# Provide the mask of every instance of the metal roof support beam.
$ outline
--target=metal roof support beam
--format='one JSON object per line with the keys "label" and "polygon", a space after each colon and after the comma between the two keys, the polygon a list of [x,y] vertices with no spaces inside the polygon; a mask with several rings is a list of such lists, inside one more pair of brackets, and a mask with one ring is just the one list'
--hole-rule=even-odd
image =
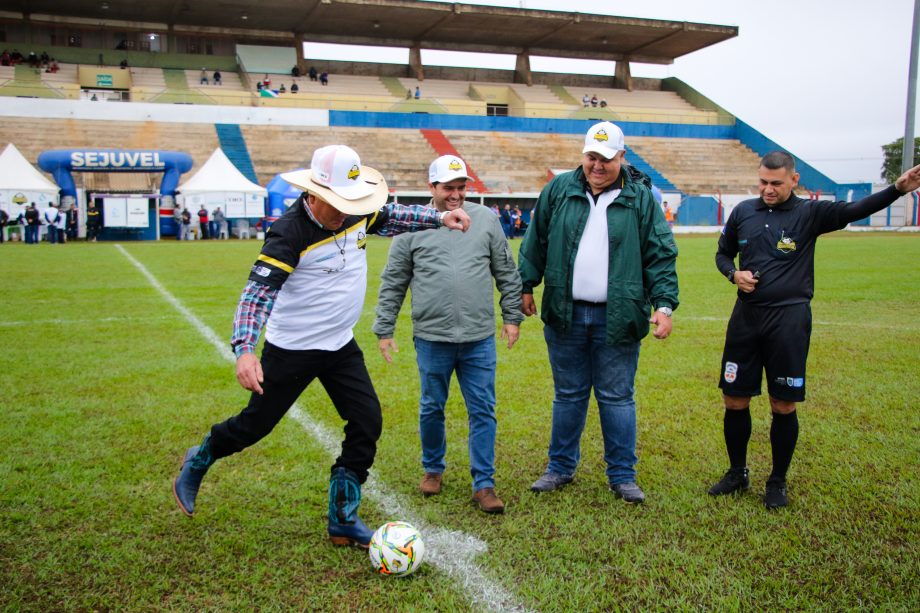
{"label": "metal roof support beam", "polygon": [[421,57],[421,45],[416,44],[409,48],[409,63],[410,73],[414,73],[415,78],[419,81],[424,81],[424,69]]}
{"label": "metal roof support beam", "polygon": [[533,80],[531,71],[528,51],[525,49],[522,53],[517,54],[514,78],[514,83],[522,83],[532,87],[533,83]]}
{"label": "metal roof support beam", "polygon": [[633,91],[633,84],[629,59],[626,58],[615,63],[614,87],[620,88],[624,88],[628,91]]}

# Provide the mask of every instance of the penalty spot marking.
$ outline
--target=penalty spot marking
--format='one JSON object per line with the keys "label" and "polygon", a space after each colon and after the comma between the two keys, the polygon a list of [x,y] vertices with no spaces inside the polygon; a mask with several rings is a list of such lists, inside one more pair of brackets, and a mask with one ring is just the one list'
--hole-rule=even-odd
{"label": "penalty spot marking", "polygon": [[[389,491],[381,481],[372,477],[365,483],[364,492],[383,512],[384,516],[394,517],[412,524],[423,534],[426,547],[426,561],[450,577],[470,600],[474,607],[497,611],[528,611],[504,587],[487,577],[475,560],[476,556],[487,551],[488,546],[484,541],[470,534],[435,527],[422,520],[401,497]],[[235,363],[236,359],[225,340],[221,339],[200,319],[164,287],[152,273],[120,245],[116,244],[116,248],[132,263],[169,304],[173,306],[218,352],[228,362]],[[329,456],[334,458],[339,448],[339,441],[330,429],[317,422],[296,404],[287,413],[320,443]]]}

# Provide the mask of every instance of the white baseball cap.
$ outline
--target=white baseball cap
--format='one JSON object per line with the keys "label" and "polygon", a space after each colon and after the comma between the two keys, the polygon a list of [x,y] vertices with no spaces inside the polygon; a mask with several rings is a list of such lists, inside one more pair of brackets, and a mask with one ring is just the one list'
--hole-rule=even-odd
{"label": "white baseball cap", "polygon": [[310,170],[299,170],[281,174],[281,178],[294,186],[319,197],[343,213],[357,215],[368,214],[377,210],[385,203],[388,195],[387,185],[381,174],[373,168],[362,166],[357,152],[344,145],[330,145],[318,149],[313,153]]}
{"label": "white baseball cap", "polygon": [[624,134],[620,128],[611,122],[601,122],[592,126],[588,131],[585,138],[585,145],[582,153],[594,152],[609,160],[616,156],[617,152],[625,150]]}
{"label": "white baseball cap", "polygon": [[466,165],[460,157],[453,155],[446,155],[438,158],[432,162],[429,168],[429,182],[433,184],[436,183],[445,183],[461,178],[469,180],[472,177],[469,177]]}

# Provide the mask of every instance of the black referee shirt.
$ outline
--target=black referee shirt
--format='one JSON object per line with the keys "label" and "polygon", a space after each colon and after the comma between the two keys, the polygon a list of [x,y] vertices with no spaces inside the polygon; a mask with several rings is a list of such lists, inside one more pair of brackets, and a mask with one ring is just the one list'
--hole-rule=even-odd
{"label": "black referee shirt", "polygon": [[716,255],[716,266],[725,277],[736,268],[734,259],[740,252],[740,261],[737,269],[760,273],[758,284],[752,293],[738,292],[739,299],[746,303],[761,306],[784,306],[809,302],[814,292],[814,252],[816,239],[821,234],[841,229],[851,222],[864,218],[888,206],[903,195],[893,185],[884,190],[855,202],[840,202],[805,200],[793,194],[785,203],[769,207],[759,198],[743,201],[735,207],[723,229]]}

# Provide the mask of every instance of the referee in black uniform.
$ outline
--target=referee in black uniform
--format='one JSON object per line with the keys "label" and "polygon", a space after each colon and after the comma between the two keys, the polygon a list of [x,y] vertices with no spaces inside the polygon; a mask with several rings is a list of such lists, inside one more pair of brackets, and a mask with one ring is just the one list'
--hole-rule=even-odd
{"label": "referee in black uniform", "polygon": [[[724,435],[731,468],[708,492],[712,495],[724,495],[748,488],[747,447],[751,432],[750,399],[761,393],[761,375],[765,369],[772,416],[770,436],[773,466],[766,485],[764,504],[769,510],[787,505],[786,475],[798,438],[797,402],[805,401],[807,356],[812,323],[810,305],[814,290],[814,247],[818,235],[844,228],[848,224],[882,210],[903,195],[920,188],[920,164],[900,176],[893,186],[853,203],[805,200],[793,194],[799,178],[792,155],[775,150],[762,158],[759,170],[760,198],[743,201],[732,211],[719,240],[715,263],[722,274],[738,287],[738,297],[727,327],[719,386],[722,390],[725,407]],[[736,268],[735,258],[740,252],[740,262]]]}

